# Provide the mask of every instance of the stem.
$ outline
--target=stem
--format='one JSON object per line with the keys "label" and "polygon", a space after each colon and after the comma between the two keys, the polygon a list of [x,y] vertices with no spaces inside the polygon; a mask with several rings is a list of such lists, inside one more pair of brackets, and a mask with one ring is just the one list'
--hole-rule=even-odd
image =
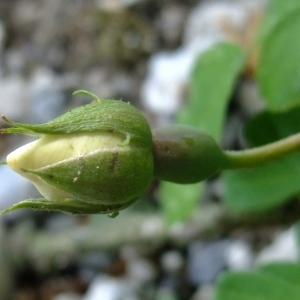
{"label": "stem", "polygon": [[249,168],[258,166],[262,164],[281,157],[288,154],[292,153],[300,149],[300,133],[296,134],[278,141],[262,146],[247,150],[239,151],[224,151],[226,161],[223,169],[228,169]]}

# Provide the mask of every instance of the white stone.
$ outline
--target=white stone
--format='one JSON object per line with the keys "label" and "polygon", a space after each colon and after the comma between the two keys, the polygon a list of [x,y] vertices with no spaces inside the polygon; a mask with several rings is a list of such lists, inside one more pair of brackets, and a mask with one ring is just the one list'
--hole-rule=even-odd
{"label": "white stone", "polygon": [[121,279],[114,278],[102,275],[94,279],[89,288],[86,294],[82,300],[98,300],[102,299],[109,300],[138,300],[136,296],[128,284],[125,280]]}
{"label": "white stone", "polygon": [[296,229],[297,228],[293,227],[288,230],[283,232],[276,237],[272,244],[267,247],[261,251],[256,260],[256,264],[260,265],[266,263],[276,261],[298,261],[299,257],[299,252],[297,242],[297,234]]}
{"label": "white stone", "polygon": [[179,108],[184,95],[192,68],[196,59],[200,53],[202,53],[214,44],[216,40],[210,36],[205,39],[194,42],[173,52],[162,52],[158,53],[152,57],[149,63],[149,72],[141,89],[141,100],[148,110],[158,114],[170,115],[176,112]]}
{"label": "white stone", "polygon": [[247,270],[251,268],[253,264],[253,255],[251,249],[250,244],[243,240],[238,239],[231,241],[231,242],[228,247],[226,253],[226,258],[227,264],[229,269],[234,270]]}

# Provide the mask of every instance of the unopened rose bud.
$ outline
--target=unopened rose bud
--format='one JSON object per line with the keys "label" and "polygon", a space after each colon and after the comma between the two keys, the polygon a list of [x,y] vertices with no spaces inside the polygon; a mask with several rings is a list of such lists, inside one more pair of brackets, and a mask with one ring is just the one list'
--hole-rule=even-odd
{"label": "unopened rose bud", "polygon": [[64,211],[75,213],[105,213],[116,212],[134,203],[147,187],[152,179],[153,175],[152,137],[150,128],[146,120],[140,112],[128,103],[114,100],[98,100],[92,103],[75,109],[47,123],[39,125],[34,125],[15,123],[4,118],[7,123],[14,127],[3,129],[1,133],[19,133],[42,136],[39,139],[20,148],[8,155],[7,164],[15,171],[33,182],[36,187],[45,198],[24,200],[6,211],[8,211],[23,207]]}

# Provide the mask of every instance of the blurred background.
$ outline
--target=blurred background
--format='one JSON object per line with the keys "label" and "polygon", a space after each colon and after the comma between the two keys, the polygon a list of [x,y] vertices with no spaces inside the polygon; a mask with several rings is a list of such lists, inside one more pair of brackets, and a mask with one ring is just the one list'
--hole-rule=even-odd
{"label": "blurred background", "polygon": [[[50,120],[75,107],[91,101],[84,96],[71,96],[75,90],[85,89],[103,98],[121,99],[141,109],[153,128],[170,123],[186,101],[189,90],[189,77],[195,61],[202,53],[220,41],[234,41],[246,49],[252,42],[265,10],[266,1],[256,0],[207,1],[191,0],[50,0],[0,0],[0,113],[17,122],[40,123]],[[79,216],[23,210],[0,217],[0,300],[133,300],[137,299],[162,300],[213,300],[214,285],[219,272],[228,269],[248,270],[258,260],[283,255],[286,250],[290,259],[297,257],[294,231],[281,232],[264,230],[255,232],[235,231],[228,235],[222,225],[216,226],[212,221],[222,213],[215,205],[220,197],[220,184],[216,178],[205,184],[205,190],[202,202],[211,204],[207,210],[200,210],[196,218],[170,224],[165,222],[162,212],[159,193],[160,183],[154,181],[138,204],[122,212],[118,218],[110,219],[106,216]],[[252,78],[252,66],[250,62],[240,81],[229,108],[222,145],[227,148],[234,148],[243,141],[239,133],[245,118],[260,110],[263,106]],[[10,171],[7,166],[0,166],[0,211],[25,198],[40,196],[31,183]],[[0,135],[0,154],[3,161],[8,153],[33,139],[29,137],[10,135]],[[276,234],[277,249],[273,250],[265,247]],[[7,126],[3,121],[1,127]]]}

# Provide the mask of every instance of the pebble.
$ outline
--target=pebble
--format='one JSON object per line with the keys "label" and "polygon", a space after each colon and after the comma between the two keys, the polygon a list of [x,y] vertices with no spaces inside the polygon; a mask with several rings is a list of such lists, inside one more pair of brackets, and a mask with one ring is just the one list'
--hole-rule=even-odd
{"label": "pebble", "polygon": [[160,13],[158,21],[159,29],[166,43],[171,46],[179,42],[181,37],[182,31],[183,26],[184,28],[184,22],[186,21],[187,9],[182,5],[171,3],[163,7]]}
{"label": "pebble", "polygon": [[113,257],[107,253],[98,251],[100,252],[94,252],[88,253],[79,257],[77,260],[76,264],[78,267],[80,271],[81,278],[86,282],[91,282],[97,275],[105,270],[112,263]]}
{"label": "pebble", "polygon": [[244,270],[248,270],[253,266],[254,258],[253,252],[252,252],[250,243],[242,239],[235,239],[230,242],[230,243],[227,249],[226,254],[226,259],[227,265],[230,270],[238,270],[236,271]]}
{"label": "pebble", "polygon": [[214,299],[214,295],[215,287],[214,285],[206,284],[207,285],[203,285],[197,289],[196,293],[192,296],[190,300],[212,300]]}
{"label": "pebble", "polygon": [[168,273],[176,273],[183,269],[184,263],[184,259],[182,255],[179,251],[175,250],[171,250],[163,253],[161,257],[161,265],[164,271]]}
{"label": "pebble", "polygon": [[187,87],[189,76],[195,60],[198,56],[214,44],[216,40],[210,36],[205,39],[201,40],[201,42],[197,41],[186,46],[180,48],[175,51],[164,52],[160,52],[152,56],[149,62],[148,70],[148,74],[141,88],[141,100],[142,102],[148,110],[160,116],[170,116],[178,111],[183,100]]}
{"label": "pebble", "polygon": [[94,279],[90,285],[86,294],[82,300],[97,300],[101,299],[110,300],[138,300],[138,299],[134,292],[126,280],[122,279],[115,278],[103,275],[100,275]]}
{"label": "pebble", "polygon": [[299,257],[299,253],[297,237],[297,231],[296,227],[293,227],[279,234],[269,246],[264,248],[258,255],[254,264],[259,265],[276,261],[298,261]]}
{"label": "pebble", "polygon": [[193,286],[197,286],[201,284],[212,284],[221,271],[225,270],[227,266],[226,263],[226,252],[230,243],[230,240],[217,240],[215,241],[198,241],[194,242],[190,245],[188,249],[187,266],[187,274],[189,281]]}
{"label": "pebble", "polygon": [[149,260],[141,256],[135,248],[129,246],[127,247],[123,247],[121,251],[121,257],[125,260],[126,264],[126,277],[132,287],[136,290],[141,291],[145,285],[155,280],[157,275],[156,270],[152,264]]}

